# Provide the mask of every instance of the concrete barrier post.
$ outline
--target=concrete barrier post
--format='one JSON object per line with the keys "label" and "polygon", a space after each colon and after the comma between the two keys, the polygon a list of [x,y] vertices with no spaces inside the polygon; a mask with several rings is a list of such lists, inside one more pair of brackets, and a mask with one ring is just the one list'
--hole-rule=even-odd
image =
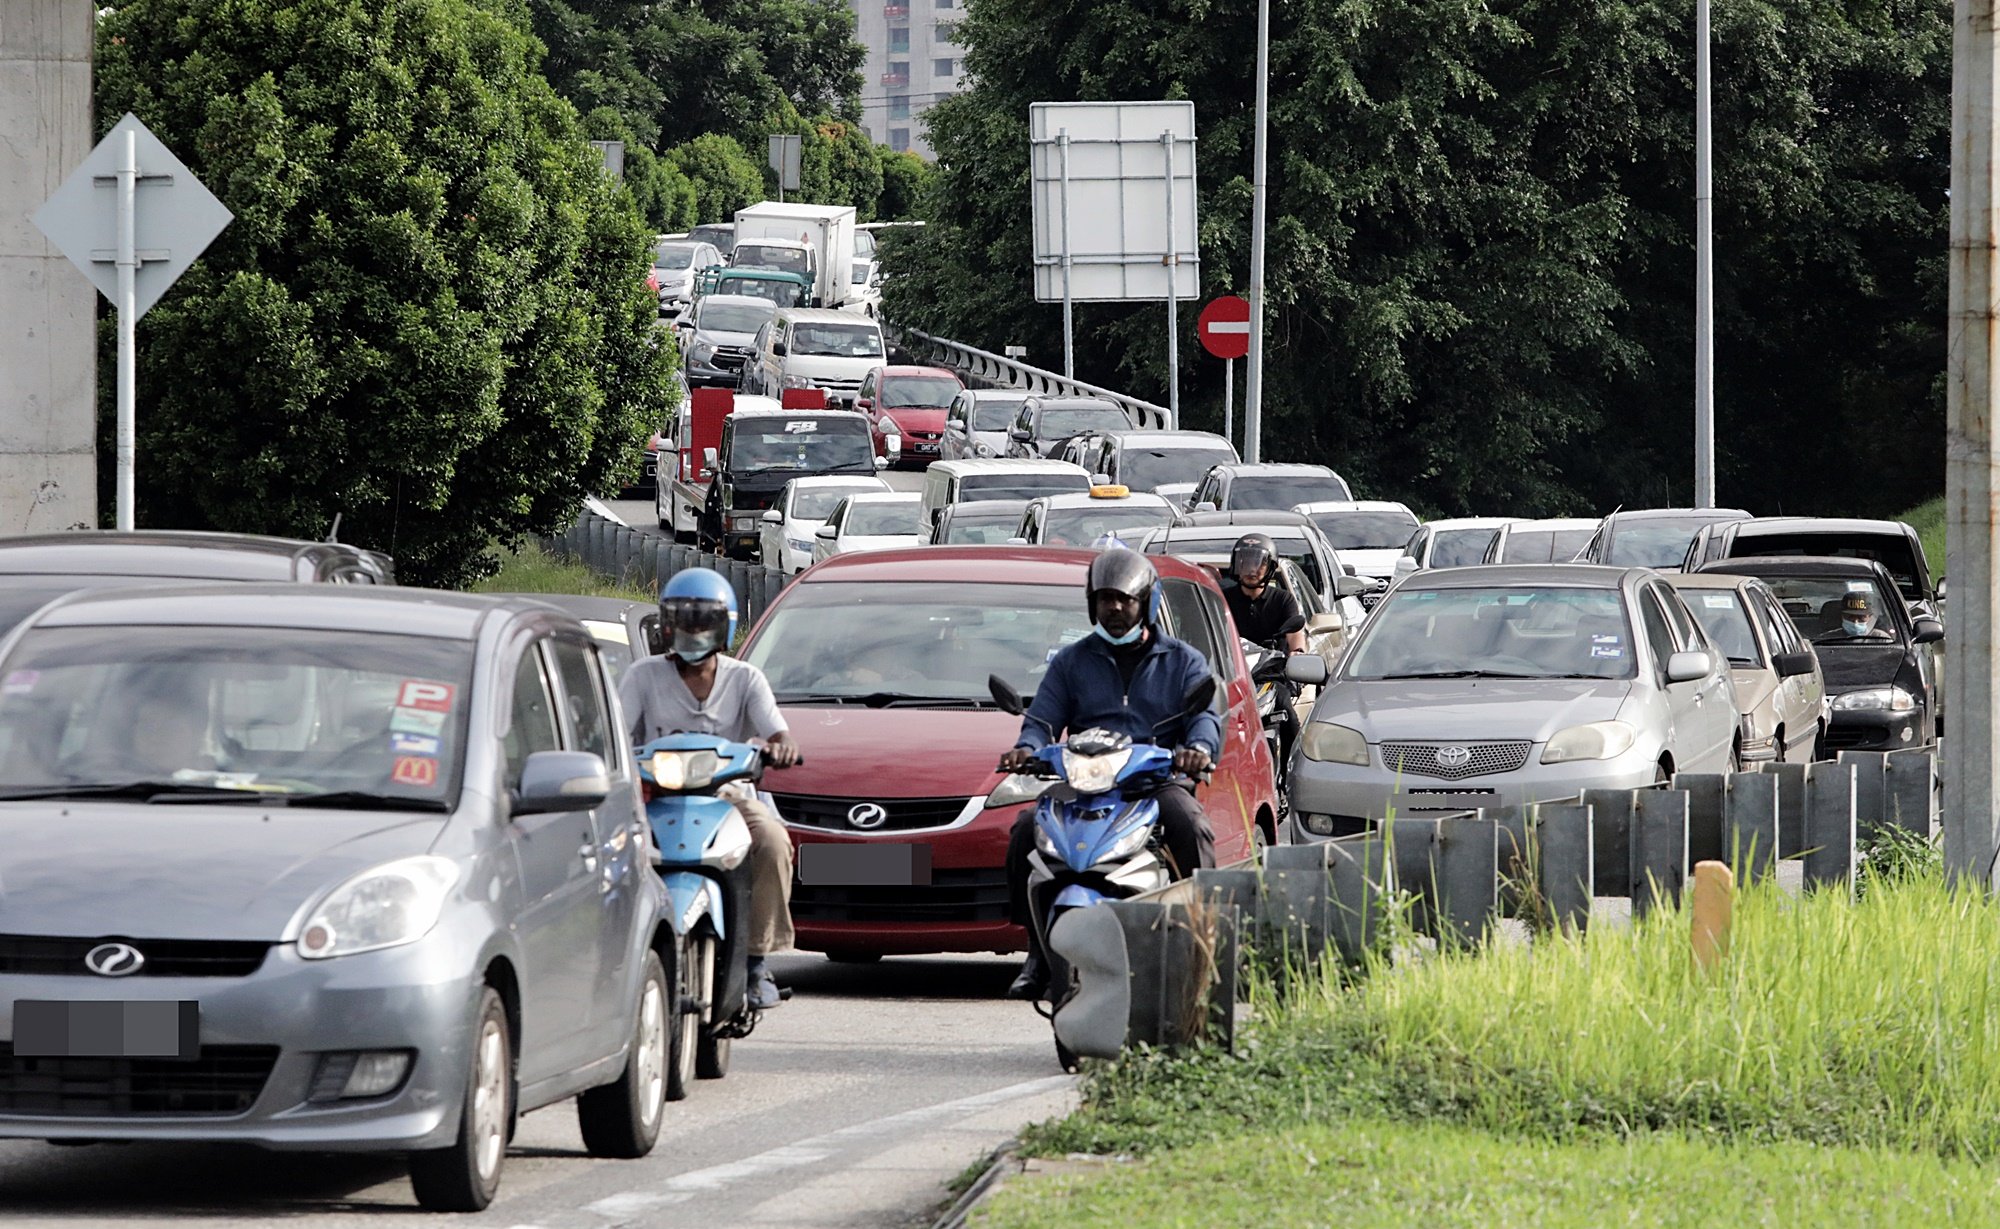
{"label": "concrete barrier post", "polygon": [[1856,766],[1851,762],[1819,762],[1809,766],[1807,777],[1807,827],[1804,859],[1804,882],[1809,888],[1843,884],[1852,892],[1857,824],[1855,790]]}
{"label": "concrete barrier post", "polygon": [[1439,817],[1434,852],[1434,867],[1443,932],[1462,944],[1478,944],[1486,939],[1499,911],[1498,823],[1474,813]]}
{"label": "concrete barrier post", "polygon": [[1594,896],[1615,897],[1631,897],[1636,895],[1633,885],[1632,833],[1637,794],[1627,790],[1592,789],[1583,791],[1582,801],[1591,811],[1593,866],[1592,892]]}
{"label": "concrete barrier post", "polygon": [[1837,762],[1854,765],[1854,797],[1857,841],[1866,841],[1873,836],[1886,817],[1886,781],[1887,755],[1881,752],[1843,751],[1837,756]]}
{"label": "concrete barrier post", "polygon": [[1313,964],[1336,939],[1335,905],[1329,868],[1331,854],[1323,844],[1270,847],[1266,851],[1257,894],[1261,903],[1260,928],[1289,964],[1295,952],[1303,966]]}
{"label": "concrete barrier post", "polygon": [[1777,856],[1782,859],[1796,859],[1805,848],[1807,786],[1806,781],[1807,763],[1771,763],[1763,766],[1762,773],[1777,779],[1778,831]]}
{"label": "concrete barrier post", "polygon": [[1743,883],[1755,883],[1774,873],[1779,834],[1779,776],[1763,773],[1740,773],[1729,778],[1725,793],[1722,838],[1725,856],[1723,860]]}
{"label": "concrete barrier post", "polygon": [[1329,868],[1334,906],[1332,920],[1334,941],[1343,958],[1353,964],[1377,947],[1385,936],[1387,911],[1396,891],[1397,878],[1386,839],[1379,834],[1335,839],[1321,846],[1329,850]]}
{"label": "concrete barrier post", "polygon": [[1382,828],[1397,883],[1410,895],[1409,922],[1419,933],[1435,938],[1440,937],[1440,915],[1435,868],[1435,849],[1438,839],[1438,823],[1437,819],[1398,817]]}
{"label": "concrete barrier post", "polygon": [[1635,808],[1631,839],[1631,879],[1632,911],[1635,918],[1643,916],[1657,906],[1669,906],[1679,900],[1686,881],[1688,866],[1688,836],[1689,794],[1678,790],[1647,790],[1634,793]]}
{"label": "concrete barrier post", "polygon": [[1885,820],[1929,840],[1936,831],[1938,817],[1936,754],[1929,750],[1904,750],[1888,753],[1885,774]]}
{"label": "concrete barrier post", "polygon": [[1479,810],[1479,814],[1493,821],[1497,829],[1498,854],[1499,898],[1503,916],[1518,916],[1528,893],[1532,890],[1535,878],[1536,852],[1534,806],[1530,804]]}
{"label": "concrete barrier post", "polygon": [[1724,842],[1724,812],[1729,779],[1722,774],[1684,773],[1673,776],[1671,788],[1688,793],[1689,799],[1688,830],[1688,857],[1690,866],[1702,861],[1723,860],[1727,853]]}
{"label": "concrete barrier post", "polygon": [[1556,927],[1581,931],[1587,928],[1592,906],[1592,887],[1594,880],[1594,809],[1587,805],[1548,803],[1534,807],[1533,859],[1536,885],[1544,904],[1546,920]]}

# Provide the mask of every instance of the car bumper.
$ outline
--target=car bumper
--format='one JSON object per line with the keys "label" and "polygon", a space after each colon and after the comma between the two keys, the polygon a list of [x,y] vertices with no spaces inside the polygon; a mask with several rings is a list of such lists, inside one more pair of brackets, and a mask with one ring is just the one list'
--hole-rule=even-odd
{"label": "car bumper", "polygon": [[[472,1007],[480,979],[439,935],[418,944],[324,961],[305,961],[288,945],[275,946],[255,974],[232,978],[100,978],[10,974],[0,978],[0,1032],[14,1037],[14,1003],[20,999],[157,1001],[194,1000],[199,1004],[201,1054],[192,1065],[141,1059],[12,1059],[0,1060],[0,1138],[241,1142],[280,1150],[405,1151],[446,1146],[458,1130]],[[415,1055],[400,1090],[380,1097],[324,1102],[310,1100],[316,1075],[331,1053],[403,1049]],[[158,1108],[174,1081],[195,1089],[226,1064],[247,1105],[234,1113],[188,1113]],[[142,1084],[154,1091],[151,1111],[114,1103]],[[142,1081],[131,1069],[138,1062],[156,1064]],[[258,1086],[247,1073],[262,1069],[269,1054],[268,1071]],[[59,1109],[53,1092],[58,1078],[66,1088]]]}
{"label": "car bumper", "polygon": [[[1391,814],[1406,818],[1483,808],[1495,808],[1572,797],[1587,789],[1635,789],[1654,783],[1656,762],[1651,756],[1629,754],[1614,760],[1545,765],[1538,763],[1543,748],[1536,744],[1523,767],[1511,772],[1456,781],[1397,773],[1383,767],[1330,763],[1297,758],[1291,775],[1293,840],[1316,841],[1367,829]],[[1331,817],[1330,831],[1313,832],[1313,817]]]}
{"label": "car bumper", "polygon": [[1894,714],[1885,710],[1835,710],[1830,716],[1826,739],[1828,752],[1851,750],[1890,751],[1928,744],[1931,727],[1925,708],[1920,704],[1915,710]]}
{"label": "car bumper", "polygon": [[690,362],[684,366],[684,372],[690,385],[696,387],[710,387],[725,386],[733,388],[739,384],[741,367],[727,368]]}
{"label": "car bumper", "polygon": [[933,882],[928,885],[848,887],[795,884],[792,903],[797,946],[804,950],[891,955],[955,952],[1015,952],[1025,950],[1026,932],[1010,920],[1005,865],[1009,835],[1017,811],[983,813],[963,828],[885,834],[868,838],[845,838],[826,830],[788,825],[797,848],[820,843],[924,844],[930,846]]}

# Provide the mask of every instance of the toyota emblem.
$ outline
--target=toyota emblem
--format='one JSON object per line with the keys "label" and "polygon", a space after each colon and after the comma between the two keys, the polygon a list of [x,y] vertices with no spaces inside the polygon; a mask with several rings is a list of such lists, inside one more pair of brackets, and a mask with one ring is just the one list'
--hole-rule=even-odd
{"label": "toyota emblem", "polygon": [[85,967],[94,973],[106,977],[123,977],[137,973],[144,967],[145,958],[139,950],[129,944],[121,942],[107,942],[94,947],[84,957]]}
{"label": "toyota emblem", "polygon": [[888,813],[884,807],[879,804],[871,802],[855,804],[847,813],[848,821],[853,828],[866,830],[879,827],[888,819]]}
{"label": "toyota emblem", "polygon": [[1465,767],[1471,760],[1471,750],[1464,746],[1445,746],[1439,748],[1436,754],[1436,761],[1440,767],[1455,769]]}

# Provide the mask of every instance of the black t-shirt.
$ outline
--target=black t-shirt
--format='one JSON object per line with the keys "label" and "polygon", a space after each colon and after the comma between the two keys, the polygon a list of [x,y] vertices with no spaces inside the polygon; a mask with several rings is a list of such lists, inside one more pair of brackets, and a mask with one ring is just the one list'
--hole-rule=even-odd
{"label": "black t-shirt", "polygon": [[1261,597],[1252,600],[1238,585],[1228,585],[1224,590],[1226,601],[1240,637],[1261,646],[1274,646],[1285,634],[1303,629],[1305,618],[1297,600],[1286,590],[1276,583],[1267,585]]}

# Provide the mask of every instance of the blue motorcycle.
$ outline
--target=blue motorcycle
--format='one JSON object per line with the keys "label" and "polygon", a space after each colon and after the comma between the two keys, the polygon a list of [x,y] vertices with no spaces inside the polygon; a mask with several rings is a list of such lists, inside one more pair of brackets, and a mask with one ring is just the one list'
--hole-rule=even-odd
{"label": "blue motorcycle", "polygon": [[761,1014],[749,1007],[746,934],[750,897],[750,830],[729,799],[717,795],[724,786],[738,782],[754,788],[766,764],[762,748],[701,734],[673,734],[651,741],[636,751],[647,817],[653,835],[655,868],[667,887],[663,910],[677,940],[672,976],[675,1008],[669,1053],[667,1099],[684,1099],[694,1078],[719,1079],[727,1074],[732,1041],[750,1034]]}

